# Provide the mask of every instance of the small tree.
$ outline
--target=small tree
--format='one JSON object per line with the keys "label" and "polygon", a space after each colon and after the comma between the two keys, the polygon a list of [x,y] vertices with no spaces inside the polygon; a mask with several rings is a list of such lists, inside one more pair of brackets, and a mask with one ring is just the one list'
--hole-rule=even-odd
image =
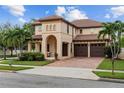
{"label": "small tree", "polygon": [[99,39],[102,35],[103,40],[105,36],[109,36],[108,37],[110,41],[110,45],[109,43],[110,47],[112,56],[111,58],[112,62],[112,74],[114,74],[114,67],[115,59],[117,59],[120,52],[121,46],[121,35],[124,29],[124,25],[123,24],[121,21],[116,21],[112,23],[106,23],[102,24],[105,26],[103,26],[103,30],[100,31],[98,37]]}
{"label": "small tree", "polygon": [[11,26],[10,23],[4,23],[6,24],[1,24],[0,27],[0,37],[1,37],[0,41],[0,45],[3,49],[4,60],[5,58],[6,60],[6,51],[8,47],[7,42],[7,32],[11,30]]}

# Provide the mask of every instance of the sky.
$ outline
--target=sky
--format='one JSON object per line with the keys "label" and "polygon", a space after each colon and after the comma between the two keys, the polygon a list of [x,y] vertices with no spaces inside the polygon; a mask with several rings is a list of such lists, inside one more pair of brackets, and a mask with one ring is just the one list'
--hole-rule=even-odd
{"label": "sky", "polygon": [[108,5],[72,5],[65,5],[67,6],[61,5],[13,5],[15,6],[9,5],[5,5],[7,6],[0,6],[0,23],[11,22],[9,23],[16,24],[23,24],[30,21],[32,19],[37,19],[52,15],[57,15],[61,16],[66,19],[66,20],[71,21],[79,19],[91,19],[102,22],[108,22],[118,20],[124,21],[124,6]]}

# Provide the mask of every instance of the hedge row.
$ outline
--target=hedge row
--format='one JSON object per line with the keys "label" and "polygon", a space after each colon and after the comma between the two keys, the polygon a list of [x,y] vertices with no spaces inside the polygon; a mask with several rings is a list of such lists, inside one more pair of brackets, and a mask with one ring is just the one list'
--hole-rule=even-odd
{"label": "hedge row", "polygon": [[19,58],[20,61],[41,61],[46,60],[44,58],[44,54],[35,52],[25,52],[24,54],[23,52]]}

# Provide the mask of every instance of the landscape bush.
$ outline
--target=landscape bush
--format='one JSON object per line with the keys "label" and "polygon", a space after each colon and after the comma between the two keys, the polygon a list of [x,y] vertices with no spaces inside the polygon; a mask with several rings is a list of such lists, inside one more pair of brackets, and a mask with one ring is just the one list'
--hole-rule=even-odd
{"label": "landscape bush", "polygon": [[[107,58],[112,58],[112,54],[110,46],[106,46],[108,47],[105,47],[105,54]],[[115,46],[115,49],[117,53],[117,46]],[[121,51],[121,49],[119,49],[119,54]],[[112,49],[114,48],[113,46]]]}
{"label": "landscape bush", "polygon": [[41,61],[45,60],[44,57],[45,56],[41,53],[37,52],[24,52],[26,53],[21,53],[21,56],[19,56],[19,60],[22,61]]}

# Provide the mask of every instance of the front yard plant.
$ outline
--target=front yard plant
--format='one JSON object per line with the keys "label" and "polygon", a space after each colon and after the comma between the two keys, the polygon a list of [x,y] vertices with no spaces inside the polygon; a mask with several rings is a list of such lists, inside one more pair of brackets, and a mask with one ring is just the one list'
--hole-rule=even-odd
{"label": "front yard plant", "polygon": [[[52,62],[50,61],[22,61],[16,60],[12,60],[11,63],[13,65],[23,65],[36,66],[43,66],[48,64]],[[10,64],[10,60],[2,60],[4,61],[0,62],[0,64]]]}
{"label": "front yard plant", "polygon": [[45,59],[44,60],[44,55],[42,53],[36,52],[24,52],[26,53],[21,53],[21,56],[19,56],[19,60],[22,61],[44,61]]}
{"label": "front yard plant", "polygon": [[118,56],[120,52],[120,50],[122,46],[122,41],[121,43],[122,39],[122,34],[124,31],[124,23],[118,20],[114,22],[105,23],[103,24],[103,28],[99,33],[98,38],[102,37],[104,39],[107,35],[110,41],[110,43],[108,45],[110,46],[111,54],[112,55],[111,58],[112,70],[112,74],[114,74],[115,66],[115,60],[118,59]]}

